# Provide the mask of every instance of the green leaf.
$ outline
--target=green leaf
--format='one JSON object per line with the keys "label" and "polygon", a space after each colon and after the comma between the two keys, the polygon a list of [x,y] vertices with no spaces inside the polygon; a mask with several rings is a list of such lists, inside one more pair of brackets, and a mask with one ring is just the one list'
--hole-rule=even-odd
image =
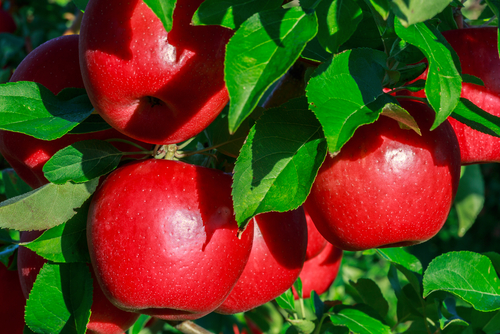
{"label": "green leaf", "polygon": [[[441,330],[443,330],[449,326],[454,326],[458,325],[459,326],[466,327],[469,325],[466,321],[459,317],[456,311],[456,302],[454,298],[448,296],[443,303],[436,301],[438,304],[438,314],[440,326]],[[446,317],[443,311],[444,311],[450,314],[450,316]]]}
{"label": "green leaf", "polygon": [[399,123],[400,127],[404,129],[411,129],[420,135],[421,135],[421,131],[418,126],[417,122],[415,120],[407,111],[397,104],[390,103],[385,105],[381,113],[381,115],[391,118],[395,120]]}
{"label": "green leaf", "polygon": [[86,263],[90,262],[88,251],[86,233],[87,217],[90,201],[86,201],[82,207],[78,209],[76,215],[63,224],[54,227],[44,232],[41,236],[25,245],[23,245],[44,258],[51,261],[60,263],[81,262]]}
{"label": "green leaf", "polygon": [[351,332],[362,334],[390,334],[391,332],[390,327],[384,324],[380,321],[376,319],[371,317],[365,313],[359,310],[352,308],[343,308],[340,312],[330,315],[330,319],[334,325],[340,325],[348,327]]}
{"label": "green leaf", "polygon": [[9,264],[15,261],[10,261],[12,260],[12,256],[18,248],[20,246],[17,244],[13,244],[3,245],[3,243],[0,247],[0,262],[7,267],[9,267]]}
{"label": "green leaf", "polygon": [[140,334],[141,330],[143,329],[145,325],[151,318],[152,317],[144,314],[141,314],[136,322],[129,328],[128,333],[129,334]]}
{"label": "green leaf", "polygon": [[339,152],[341,147],[350,139],[359,126],[375,122],[378,118],[384,106],[388,103],[397,103],[394,97],[382,93],[382,80],[385,74],[385,70],[380,64],[386,62],[386,55],[382,52],[370,49],[353,49],[336,55],[329,61],[319,66],[315,72],[307,87],[307,97],[311,108],[316,115],[323,128],[327,139],[329,152],[333,154]]}
{"label": "green leaf", "polygon": [[[485,0],[488,5],[488,6],[493,12],[497,18],[500,17],[500,1],[498,0]],[[497,38],[497,47],[499,51],[499,56],[500,54],[500,34]],[[497,25],[500,29],[500,20],[499,22],[498,20]]]}
{"label": "green leaf", "polygon": [[51,182],[57,184],[63,184],[69,181],[80,183],[88,181],[106,174],[114,170],[118,165],[123,154],[111,144],[105,141],[99,140],[85,140],[70,145],[58,151],[47,161],[43,167],[44,176]]}
{"label": "green leaf", "polygon": [[44,140],[53,140],[61,137],[76,126],[91,114],[93,107],[84,89],[68,88],[55,95],[41,84],[27,81],[25,82],[18,82],[8,83],[0,85],[0,129],[10,131],[23,133]]}
{"label": "green leaf", "polygon": [[205,0],[200,6],[193,16],[193,25],[220,25],[231,29],[236,30],[249,18],[256,13],[279,8],[283,2],[279,0]]}
{"label": "green leaf", "polygon": [[[430,104],[437,114],[431,130],[435,128],[447,118],[457,106],[461,92],[461,77],[455,63],[456,54],[451,48],[447,47],[447,42],[438,31],[423,23],[415,24],[405,29],[398,20],[395,20],[395,31],[399,37],[409,43],[418,47],[425,55],[429,62],[428,73],[425,88],[425,92]],[[428,6],[421,6],[425,8]]]}
{"label": "green leaf", "polygon": [[395,247],[393,248],[389,248],[377,249],[377,253],[383,258],[395,264],[398,264],[404,267],[413,272],[420,274],[422,274],[422,266],[418,258],[411,254],[407,252],[402,248]]}
{"label": "green leaf", "polygon": [[471,165],[461,167],[465,170],[461,178],[457,193],[455,197],[454,204],[457,212],[459,225],[458,236],[462,237],[474,223],[477,217],[483,208],[485,200],[485,186],[479,165]]}
{"label": "green leaf", "polygon": [[80,11],[84,12],[89,0],[72,0],[73,2]]}
{"label": "green leaf", "polygon": [[295,328],[299,334],[309,334],[313,332],[315,328],[315,324],[312,321],[304,319],[297,319],[299,320],[290,319],[289,321]]}
{"label": "green leaf", "polygon": [[70,131],[67,133],[72,134],[80,134],[97,132],[113,128],[98,114],[92,114],[82,122]]}
{"label": "green leaf", "polygon": [[332,54],[326,51],[322,45],[320,43],[317,36],[307,43],[301,55],[304,58],[310,60],[314,62],[324,62],[331,58]]}
{"label": "green leaf", "polygon": [[422,2],[422,0],[392,0],[391,3],[392,9],[401,22],[403,26],[407,27],[414,24],[425,21],[432,18],[437,14],[444,10],[446,7],[453,0],[435,0]]}
{"label": "green leaf", "polygon": [[90,196],[95,190],[98,184],[98,178],[85,183],[79,184],[67,183],[63,185],[57,185],[50,183],[27,193],[7,200],[0,203],[0,228],[9,228],[24,231],[48,229],[61,224],[67,221],[76,214],[75,209],[80,207]]}
{"label": "green leaf", "polygon": [[92,304],[92,279],[88,266],[80,263],[62,264],[54,264],[46,263],[40,271],[34,284],[27,302],[25,320],[30,329],[37,333],[47,334],[64,333],[85,333],[87,324],[90,317],[90,308]]}
{"label": "green leaf", "polygon": [[388,303],[384,297],[379,287],[373,280],[364,278],[360,278],[356,283],[350,280],[349,284],[354,287],[359,294],[363,302],[372,308],[379,313],[382,318],[386,317],[388,312],[389,307]]}
{"label": "green leaf", "polygon": [[292,100],[277,108],[267,110],[252,128],[242,149],[235,166],[232,194],[236,218],[240,225],[240,229],[245,226],[250,219],[257,214],[272,211],[285,212],[296,208],[302,204],[307,197],[318,170],[323,162],[326,155],[326,146],[321,127],[313,113],[307,110],[307,100],[304,97]]}
{"label": "green leaf", "polygon": [[225,79],[230,98],[229,125],[230,132],[234,133],[243,121],[253,110],[266,90],[290,68],[300,55],[306,44],[317,34],[317,20],[314,14],[306,14],[299,6],[289,9],[278,9],[255,14],[245,21],[230,40],[227,46],[225,62]]}
{"label": "green leaf", "polygon": [[275,299],[279,306],[285,310],[292,312],[292,313],[295,312],[295,304],[294,297],[292,289],[288,289],[288,290],[279,296]]}
{"label": "green leaf", "polygon": [[473,75],[467,74],[462,73],[462,79],[464,83],[470,83],[482,86],[485,86],[484,82],[479,78]]}
{"label": "green leaf", "polygon": [[303,288],[302,281],[299,276],[295,282],[294,282],[293,286],[295,289],[297,293],[300,298],[303,298]]}
{"label": "green leaf", "polygon": [[461,252],[452,252],[441,255],[435,258],[429,265],[424,274],[423,282],[424,290],[424,298],[434,291],[447,291],[459,297],[470,304],[477,310],[487,312],[500,309],[500,288],[498,285],[499,279],[488,257],[472,252],[463,251]]}
{"label": "green leaf", "polygon": [[143,0],[146,4],[155,14],[161,21],[166,31],[168,32],[172,29],[173,21],[173,15],[174,9],[176,5],[176,0]]}
{"label": "green leaf", "polygon": [[355,0],[322,0],[317,7],[318,25],[318,39],[321,44],[328,51],[332,53],[337,53],[339,47],[349,39],[356,30],[363,17],[363,12]]}
{"label": "green leaf", "polygon": [[464,98],[460,98],[459,103],[453,111],[451,116],[460,122],[470,127],[475,130],[497,137],[500,137],[500,117],[495,116],[485,111],[474,104],[469,100]]}
{"label": "green leaf", "polygon": [[317,319],[321,319],[323,315],[325,310],[325,306],[323,302],[318,295],[313,289],[310,294],[310,301],[311,307],[317,318]]}
{"label": "green leaf", "polygon": [[2,170],[2,180],[4,184],[5,188],[5,194],[7,199],[18,196],[28,192],[32,190],[32,188],[24,182],[12,168]]}
{"label": "green leaf", "polygon": [[391,6],[389,0],[369,0],[371,5],[382,18],[383,20],[387,20],[388,17],[390,13]]}

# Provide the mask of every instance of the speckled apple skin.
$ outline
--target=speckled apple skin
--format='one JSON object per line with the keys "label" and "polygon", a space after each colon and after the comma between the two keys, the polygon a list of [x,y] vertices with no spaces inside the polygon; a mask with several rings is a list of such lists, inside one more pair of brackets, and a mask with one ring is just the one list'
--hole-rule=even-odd
{"label": "speckled apple skin", "polygon": [[303,208],[300,207],[296,210],[282,213],[272,212],[261,214],[253,218],[255,227],[253,244],[251,254],[243,272],[237,283],[225,301],[216,309],[216,313],[231,314],[244,312],[259,306],[276,298],[290,288],[298,277],[304,264],[307,245],[307,225]]}
{"label": "speckled apple skin", "polygon": [[[442,33],[459,57],[461,63],[462,73],[476,76],[484,82],[484,86],[468,83],[462,83],[461,97],[468,99],[487,112],[495,116],[500,116],[500,59],[498,55],[497,40],[497,29],[493,27],[483,27],[479,28],[470,28],[446,31]],[[460,145],[462,165],[482,163],[500,162],[500,138],[483,133],[473,129],[450,116],[449,121],[456,133]],[[416,93],[404,92],[405,95],[412,95],[424,98],[426,92],[422,91]],[[426,79],[427,71],[418,78],[419,79]]]}
{"label": "speckled apple skin", "polygon": [[415,118],[422,132],[422,137],[412,130],[401,129],[395,120],[382,116],[375,123],[362,126],[356,130],[355,134],[334,158],[328,156],[320,169],[304,206],[321,234],[331,243],[340,249],[352,251],[383,247],[407,246],[423,242],[434,236],[441,228],[445,222],[458,186],[460,171],[460,153],[457,138],[450,124],[446,121],[433,131],[429,131],[435,116],[434,112],[426,104],[410,101],[401,101],[401,105]]}
{"label": "speckled apple skin", "polygon": [[[315,257],[305,262],[301,273],[299,277],[301,278],[303,291],[303,298],[309,298],[313,289],[318,295],[325,293],[336,279],[342,261],[343,251],[335,247],[328,242],[324,249]],[[295,288],[293,290],[295,299],[299,298]]]}
{"label": "speckled apple skin", "polygon": [[[87,334],[121,334],[133,325],[139,316],[138,313],[126,312],[116,307],[106,298],[97,282],[92,268],[90,268],[93,281],[93,288],[91,314],[87,328]],[[19,280],[24,298],[28,299],[31,290],[42,267],[48,261],[43,258],[31,250],[25,247],[19,247],[17,261]],[[25,231],[21,233],[20,241],[25,242],[32,241],[39,237],[44,231]]]}
{"label": "speckled apple skin", "polygon": [[307,244],[307,248],[305,260],[307,261],[315,257],[320,254],[322,250],[326,247],[327,243],[326,239],[325,239],[317,229],[310,216],[308,212],[304,209],[307,225],[307,233],[308,237]]}
{"label": "speckled apple skin", "polygon": [[95,193],[90,206],[87,228],[89,251],[96,274],[104,292],[115,305],[123,309],[151,315],[166,320],[181,320],[196,319],[213,311],[224,301],[242,273],[251,252],[254,226],[252,222],[239,240],[237,236],[238,227],[234,217],[231,195],[231,176],[220,171],[173,161],[151,159],[126,165],[111,173]]}
{"label": "speckled apple skin", "polygon": [[[113,129],[84,134],[68,134],[58,139],[50,141],[41,140],[21,133],[0,130],[0,153],[9,163],[19,176],[32,188],[38,188],[48,182],[42,170],[45,163],[59,150],[78,141],[94,139],[103,140],[114,138],[129,140],[141,145],[146,149],[151,145],[134,140]],[[77,88],[85,88],[80,71],[78,49],[79,39],[78,35],[66,35],[48,41],[33,50],[19,65],[9,82],[30,81],[42,84],[54,94],[58,94],[62,89],[70,87]],[[136,147],[124,143],[112,142],[114,146],[125,152],[138,151]]]}
{"label": "speckled apple skin", "polygon": [[104,1],[92,0],[87,5],[80,32],[80,59],[84,83],[92,103],[101,116],[116,129],[133,138],[155,144],[169,144],[178,143],[197,135],[214,120],[230,99],[224,81],[224,68],[225,46],[232,35],[232,30],[216,26],[191,26],[191,19],[201,0],[181,0],[176,3],[173,19],[173,29],[167,33],[161,22],[147,5],[141,0],[122,1],[118,0]]}

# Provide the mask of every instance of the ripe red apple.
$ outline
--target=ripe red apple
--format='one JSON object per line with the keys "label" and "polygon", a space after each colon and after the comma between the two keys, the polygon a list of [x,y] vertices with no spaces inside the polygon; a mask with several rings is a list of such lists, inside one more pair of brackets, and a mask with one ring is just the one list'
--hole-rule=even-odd
{"label": "ripe red apple", "polygon": [[304,263],[307,246],[307,225],[303,208],[301,207],[296,210],[283,213],[273,212],[261,214],[253,218],[255,231],[251,254],[243,272],[237,283],[225,301],[216,309],[216,313],[233,314],[250,310],[274,299],[290,288],[298,277]]}
{"label": "ripe red apple", "polygon": [[25,301],[17,272],[9,270],[5,265],[0,264],[0,300],[2,301],[0,304],[0,322],[2,331],[6,333],[19,334],[23,334],[24,324],[24,313]]}
{"label": "ripe red apple", "polygon": [[[103,293],[96,280],[94,272],[91,267],[91,273],[93,280],[93,302],[91,308],[91,316],[87,328],[87,334],[121,334],[134,324],[140,314],[122,311],[110,303]],[[36,253],[25,247],[20,247],[17,260],[18,268],[18,274],[17,278],[21,283],[22,293],[24,294],[23,299],[27,299],[39,272],[43,266],[47,261]],[[26,242],[34,240],[41,235],[44,231],[30,231],[21,233],[21,242]]]}
{"label": "ripe red apple", "polygon": [[[40,83],[56,94],[66,87],[84,88],[78,60],[78,35],[67,35],[50,40],[41,45],[31,52],[20,64],[11,78],[10,82],[25,81],[31,81]],[[147,148],[148,144],[138,142],[127,137],[113,129],[93,133],[81,134],[68,134],[58,139],[51,141],[44,141],[24,134],[0,130],[0,153],[24,181],[33,188],[37,188],[47,183],[42,170],[44,164],[59,150],[80,140],[120,138],[133,141]],[[113,143],[119,149],[127,152],[138,151],[135,147],[122,143]]]}
{"label": "ripe red apple", "polygon": [[307,233],[308,237],[307,244],[307,248],[305,260],[307,261],[315,257],[320,254],[322,250],[326,247],[327,243],[326,239],[320,234],[312,220],[308,212],[305,209],[304,211],[307,223]]}
{"label": "ripe red apple", "polygon": [[0,7],[0,33],[13,33],[16,31],[17,27],[16,23],[10,13],[4,10]]}
{"label": "ripe red apple", "polygon": [[[312,290],[313,290],[319,295],[325,293],[331,286],[337,276],[341,263],[343,252],[341,249],[334,247],[332,244],[328,243],[327,244],[320,254],[313,258],[305,262],[301,273],[299,277],[301,278],[303,291],[303,298],[309,298]],[[293,289],[295,299],[298,299],[299,297],[295,289]]]}
{"label": "ripe red apple", "polygon": [[[500,116],[500,60],[497,45],[497,27],[481,27],[444,31],[443,35],[458,55],[463,73],[479,77],[484,82],[484,86],[468,83],[462,83],[461,97],[468,99],[481,108],[494,116]],[[449,121],[456,133],[460,147],[462,165],[478,163],[500,162],[500,138],[477,131],[451,117]],[[416,93],[408,93],[421,97],[425,96],[424,90]],[[427,71],[418,78],[426,79]]]}
{"label": "ripe red apple", "polygon": [[146,314],[166,320],[179,320],[196,319],[213,311],[225,300],[241,275],[248,260],[252,246],[254,226],[252,222],[239,240],[237,236],[238,227],[234,217],[231,195],[232,177],[220,171],[173,161],[152,159],[144,161],[131,163],[119,168],[110,174],[94,194],[89,211],[87,230],[89,249],[96,275],[106,296],[117,306],[125,310]]}
{"label": "ripe red apple", "polygon": [[147,5],[141,0],[122,1],[116,0],[103,1],[91,0],[87,5],[81,28],[80,49],[82,71],[86,89],[95,108],[105,120],[120,132],[142,141],[157,144],[168,144],[179,143],[196,135],[212,122],[228,102],[228,94],[224,81],[224,64],[225,46],[232,34],[231,30],[216,26],[190,26],[192,16],[202,0],[178,0],[174,12],[172,30],[167,34],[161,22]]}
{"label": "ripe red apple", "polygon": [[414,117],[422,132],[422,137],[412,130],[401,129],[396,121],[383,115],[375,123],[359,127],[354,135],[334,158],[328,156],[320,169],[304,206],[321,234],[332,244],[341,249],[354,251],[380,247],[408,246],[426,241],[437,233],[445,222],[458,186],[460,171],[460,153],[456,136],[450,124],[446,121],[433,131],[429,131],[436,114],[426,104],[410,101],[401,101],[401,105]]}

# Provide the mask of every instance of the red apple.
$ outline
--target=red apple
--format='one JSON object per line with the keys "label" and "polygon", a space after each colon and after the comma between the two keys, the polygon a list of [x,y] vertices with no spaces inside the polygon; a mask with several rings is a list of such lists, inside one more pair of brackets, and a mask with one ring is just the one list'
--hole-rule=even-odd
{"label": "red apple", "polygon": [[327,244],[326,240],[317,229],[310,216],[308,212],[305,209],[304,211],[307,223],[307,233],[308,237],[307,244],[307,248],[305,260],[307,261],[317,256],[325,248]]}
{"label": "red apple", "polygon": [[[494,116],[500,116],[500,60],[497,45],[497,27],[483,27],[481,28],[470,28],[446,31],[442,34],[457,53],[459,57],[463,73],[479,77],[484,82],[484,86],[467,83],[462,84],[461,97],[468,99],[481,108]],[[500,162],[500,138],[477,131],[450,117],[449,121],[456,133],[460,146],[462,166],[477,163]],[[416,93],[409,93],[421,97],[426,96],[423,90]],[[426,79],[427,71],[418,78]]]}
{"label": "red apple", "polygon": [[101,116],[117,130],[133,138],[155,144],[169,144],[178,143],[197,135],[213,121],[228,102],[228,94],[224,81],[224,64],[225,46],[232,34],[231,30],[216,26],[190,26],[192,16],[202,0],[178,0],[174,12],[172,30],[167,34],[161,22],[148,6],[141,0],[122,1],[116,0],[103,1],[91,0],[87,5],[81,28],[80,50],[83,78],[92,103]]}
{"label": "red apple", "polygon": [[298,277],[304,263],[307,246],[307,225],[303,208],[301,207],[296,210],[283,213],[274,212],[264,213],[253,218],[255,227],[253,244],[251,254],[243,272],[237,283],[225,301],[216,309],[216,313],[233,314],[250,310],[274,299],[290,288]]}
{"label": "red apple", "polygon": [[[121,334],[134,324],[138,318],[139,314],[124,311],[117,308],[106,298],[96,281],[95,275],[91,267],[91,273],[93,280],[93,302],[91,308],[91,316],[87,328],[87,334]],[[39,272],[43,266],[47,261],[36,253],[25,247],[20,247],[17,260],[18,268],[18,279],[21,283],[22,292],[27,299]],[[21,242],[26,242],[34,240],[41,235],[44,231],[30,231],[21,233]]]}
{"label": "red apple", "polygon": [[16,31],[17,27],[16,23],[10,13],[0,8],[0,33],[13,33]]}
{"label": "red apple", "polygon": [[[329,242],[319,255],[305,262],[300,277],[302,282],[303,294],[303,298],[309,298],[312,290],[313,290],[319,295],[325,293],[331,286],[337,276],[341,263],[343,252],[341,249],[335,247]],[[293,288],[295,299],[298,299],[299,297],[295,289]]]}
{"label": "red apple", "polygon": [[25,301],[17,272],[9,270],[5,265],[0,264],[0,300],[2,301],[0,304],[0,325],[3,332],[11,334],[22,334],[24,329],[24,313]]}
{"label": "red apple", "polygon": [[[84,88],[78,60],[78,35],[69,35],[50,40],[36,48],[20,63],[10,81],[14,82],[21,81],[31,81],[40,83],[49,89],[55,94],[59,93],[62,89],[67,87]],[[127,137],[113,129],[93,133],[81,134],[69,134],[52,141],[45,141],[20,133],[5,131],[0,130],[0,153],[9,163],[23,180],[34,189],[48,183],[42,170],[44,164],[59,150],[80,140],[118,138],[131,140],[147,148],[148,144],[138,142]],[[122,143],[112,143],[119,149],[128,152],[138,151],[135,147]]]}
{"label": "red apple", "polygon": [[128,164],[112,172],[96,191],[90,205],[87,230],[89,249],[93,266],[104,293],[117,306],[125,310],[146,314],[166,320],[179,320],[196,319],[213,311],[225,300],[241,275],[248,260],[252,246],[254,226],[252,222],[239,240],[237,236],[238,227],[234,217],[231,195],[232,177],[220,171],[173,161],[152,159]]}
{"label": "red apple", "polygon": [[354,135],[334,158],[328,156],[320,169],[304,206],[321,234],[332,244],[341,249],[353,251],[381,247],[409,246],[423,242],[434,236],[441,228],[445,222],[458,186],[460,171],[460,153],[456,136],[450,124],[446,121],[433,131],[429,131],[435,117],[435,112],[425,104],[411,101],[401,101],[401,105],[414,117],[422,132],[422,137],[412,130],[402,129],[394,119],[383,116],[373,124],[361,126]]}

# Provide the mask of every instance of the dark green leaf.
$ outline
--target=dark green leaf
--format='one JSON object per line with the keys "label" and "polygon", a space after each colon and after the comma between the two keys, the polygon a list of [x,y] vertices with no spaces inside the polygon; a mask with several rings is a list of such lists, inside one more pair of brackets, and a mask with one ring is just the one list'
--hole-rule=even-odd
{"label": "dark green leaf", "polygon": [[310,300],[311,306],[317,318],[317,319],[321,319],[324,313],[325,306],[323,302],[318,295],[313,289],[310,294]]}
{"label": "dark green leaf", "polygon": [[105,141],[99,140],[85,140],[70,145],[65,148],[60,150],[49,159],[43,167],[44,176],[51,182],[57,184],[63,184],[68,181],[72,181],[78,183],[82,183],[109,173],[117,167],[123,154],[111,144]]}
{"label": "dark green leaf", "polygon": [[256,13],[279,8],[283,2],[279,0],[205,0],[195,13],[193,17],[193,21],[194,25],[220,25],[231,29],[236,30],[241,26],[243,22]]}
{"label": "dark green leaf", "polygon": [[401,63],[408,64],[414,64],[419,62],[425,58],[424,54],[415,46],[399,38],[394,42],[390,52],[390,57],[397,61]]}
{"label": "dark green leaf", "polygon": [[275,299],[279,306],[285,310],[292,312],[292,313],[295,312],[295,303],[293,293],[291,289],[289,289],[281,295],[279,296]]}
{"label": "dark green leaf", "polygon": [[293,286],[295,289],[299,297],[302,298],[303,296],[303,290],[302,281],[300,277],[299,276],[295,282],[294,282]]}
{"label": "dark green leaf", "polygon": [[316,16],[306,14],[299,6],[287,10],[283,9],[273,10],[255,14],[242,24],[230,40],[227,46],[225,64],[225,79],[231,101],[229,115],[229,130],[233,134],[244,120],[253,110],[266,90],[288,70],[298,58],[307,43],[317,34],[317,23]]}
{"label": "dark green leaf", "polygon": [[[468,323],[464,320],[460,318],[456,312],[456,300],[452,297],[447,297],[443,303],[439,302],[438,307],[438,312],[440,327],[442,331],[449,326],[454,326],[459,325],[457,326],[467,327]],[[445,312],[449,314],[449,316],[445,316]]]}
{"label": "dark green leaf", "polygon": [[87,201],[82,207],[78,209],[76,215],[63,224],[54,227],[46,231],[39,237],[24,246],[30,249],[46,259],[55,262],[63,263],[78,262],[90,262],[87,245],[86,231],[87,215],[90,201]]}
{"label": "dark green leaf", "polygon": [[321,44],[328,51],[332,53],[338,52],[338,48],[350,38],[363,18],[363,12],[355,0],[322,0],[317,7],[318,25],[318,39]]}
{"label": "dark green leaf", "polygon": [[462,79],[464,83],[470,83],[482,86],[484,86],[484,82],[479,78],[475,76],[467,74],[462,73]]}
{"label": "dark green leaf", "polygon": [[38,333],[48,334],[63,333],[85,333],[87,324],[90,317],[90,308],[92,304],[92,279],[87,265],[79,263],[65,264],[54,264],[46,263],[40,271],[34,284],[27,302],[25,319],[28,326],[34,331]]}
{"label": "dark green leaf", "polygon": [[452,252],[441,255],[435,258],[429,265],[424,274],[423,284],[424,288],[424,297],[435,291],[447,291],[459,297],[470,304],[476,309],[480,311],[487,312],[500,309],[500,288],[498,284],[499,279],[488,257],[472,252],[463,251],[461,252]]}
{"label": "dark green leaf", "polygon": [[411,271],[422,274],[422,266],[419,260],[413,255],[407,252],[403,248],[395,247],[393,248],[389,248],[377,249],[378,254],[383,258],[395,264],[398,264],[406,268]]}
{"label": "dark green leaf", "polygon": [[323,128],[327,139],[329,152],[333,154],[337,153],[340,149],[351,137],[359,126],[375,122],[378,118],[384,106],[388,103],[397,103],[394,97],[382,93],[382,80],[386,72],[381,64],[386,62],[385,53],[370,49],[355,49],[336,54],[331,61],[324,63],[318,67],[307,87],[307,97],[311,108],[315,113]]}
{"label": "dark green leaf", "polygon": [[387,20],[388,17],[390,13],[390,8],[391,6],[389,0],[369,0],[372,6],[381,17],[383,20]]}
{"label": "dark green leaf", "polygon": [[95,190],[98,184],[98,179],[94,179],[86,183],[80,184],[67,183],[63,185],[57,185],[50,183],[27,193],[7,200],[0,204],[0,228],[9,228],[23,231],[48,229],[61,224],[67,221],[76,214],[75,209],[80,207],[90,196]]}
{"label": "dark green leaf", "polygon": [[97,114],[92,114],[78,125],[67,133],[74,134],[79,134],[96,132],[105,130],[113,128],[99,115]]}
{"label": "dark green leaf", "polygon": [[15,82],[0,85],[0,129],[27,134],[36,138],[44,140],[53,140],[61,137],[76,126],[91,114],[93,108],[84,89],[68,88],[63,90],[56,96],[49,90],[40,84],[32,82]]}
{"label": "dark green leaf", "polygon": [[301,55],[303,58],[316,62],[324,62],[331,58],[332,54],[326,51],[323,47],[319,42],[318,38],[317,36],[307,43]]}
{"label": "dark green leaf", "polygon": [[5,194],[7,199],[24,194],[32,190],[32,188],[23,181],[13,169],[10,168],[2,170],[2,179],[4,183],[5,189]]}
{"label": "dark green leaf", "polygon": [[292,100],[277,108],[267,110],[251,130],[243,147],[236,163],[232,193],[236,218],[242,228],[255,214],[273,211],[285,212],[298,207],[305,201],[318,170],[326,155],[326,147],[324,138],[319,124],[313,113],[307,110],[307,100],[304,97]]}
{"label": "dark green leaf", "polygon": [[388,303],[384,297],[379,287],[372,279],[361,278],[355,283],[351,281],[348,283],[355,288],[359,294],[363,302],[372,308],[379,313],[382,318],[386,317],[388,312],[389,307]]}
{"label": "dark green leaf", "polygon": [[[461,77],[455,63],[456,54],[447,43],[440,33],[435,29],[431,28],[424,23],[415,24],[407,28],[403,27],[399,20],[395,20],[395,30],[399,37],[409,43],[418,47],[425,55],[429,62],[428,73],[425,88],[426,95],[430,104],[436,112],[436,117],[432,129],[436,128],[440,124],[448,117],[458,104],[461,92]],[[421,6],[425,8],[428,6]]]}
{"label": "dark green leaf", "polygon": [[348,327],[351,332],[362,334],[390,334],[391,332],[390,327],[384,324],[378,320],[369,316],[365,313],[359,310],[352,308],[343,308],[340,312],[330,315],[330,318],[333,324],[338,325],[342,325]]}
{"label": "dark green leaf", "polygon": [[457,212],[459,225],[458,236],[462,237],[474,223],[477,217],[483,208],[485,199],[485,186],[479,165],[471,165],[462,167],[465,169],[462,175],[456,196],[455,195],[454,205]]}
{"label": "dark green leaf", "polygon": [[172,28],[173,20],[173,15],[174,9],[176,5],[176,0],[144,0],[144,2],[155,14],[161,21],[163,25],[168,33]]}
{"label": "dark green leaf", "polygon": [[19,246],[16,244],[10,244],[6,245],[1,245],[0,248],[0,262],[7,267],[9,267],[9,265],[12,261],[12,256],[18,248]]}
{"label": "dark green leaf", "polygon": [[452,116],[454,118],[460,122],[465,124],[473,129],[496,137],[500,137],[500,117],[495,116],[483,110],[471,102],[471,101],[464,98],[460,98],[459,103],[453,111]]}
{"label": "dark green leaf", "polygon": [[424,3],[420,0],[392,0],[391,4],[393,11],[405,27],[421,22],[423,22],[433,17],[437,14],[444,10],[445,8],[452,0],[439,0],[425,1]]}
{"label": "dark green leaf", "polygon": [[89,0],[73,0],[73,2],[77,7],[77,8],[83,12],[84,12]]}

